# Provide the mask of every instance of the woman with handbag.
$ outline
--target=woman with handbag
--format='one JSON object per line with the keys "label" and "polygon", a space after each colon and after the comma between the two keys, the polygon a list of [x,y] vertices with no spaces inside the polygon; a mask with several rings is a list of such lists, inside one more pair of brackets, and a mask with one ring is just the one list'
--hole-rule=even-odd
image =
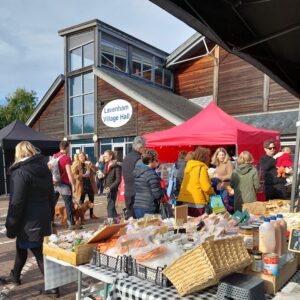
{"label": "woman with handbag", "polygon": [[135,187],[136,191],[135,197],[134,206],[133,206],[136,218],[142,218],[146,214],[154,214],[159,213],[159,208],[161,199],[163,195],[163,190],[161,187],[161,180],[155,171],[159,163],[158,158],[157,152],[151,149],[147,149],[142,153],[141,158],[142,162],[137,164],[134,170]]}
{"label": "woman with handbag", "polygon": [[[97,192],[97,187],[96,182],[95,175],[98,170],[92,163],[91,161],[87,160],[87,155],[83,152],[79,152],[76,156],[76,158],[71,168],[75,181],[75,189],[74,198],[82,204],[84,203],[85,197],[87,194],[90,202],[94,203],[94,196]],[[94,215],[93,208],[90,208],[90,219],[96,219],[98,218]]]}
{"label": "woman with handbag", "polygon": [[199,147],[194,151],[194,155],[193,159],[188,161],[186,167],[184,171],[184,175],[178,198],[178,201],[180,201],[184,204],[188,205],[188,215],[194,217],[200,216],[205,212],[205,208],[209,203],[209,196],[214,195],[214,191],[212,187],[210,179],[208,175],[208,167],[210,160],[210,152],[208,148]]}

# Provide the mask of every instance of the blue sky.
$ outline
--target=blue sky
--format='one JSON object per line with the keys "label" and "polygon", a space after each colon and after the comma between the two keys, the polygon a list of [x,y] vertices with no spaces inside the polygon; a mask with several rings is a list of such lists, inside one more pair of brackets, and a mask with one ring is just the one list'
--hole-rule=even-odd
{"label": "blue sky", "polygon": [[0,103],[18,87],[36,91],[40,100],[56,77],[63,72],[63,39],[57,34],[58,30],[93,19],[98,19],[161,49],[166,51],[171,52],[192,35],[195,31],[148,0],[66,0],[1,0],[0,33]]}

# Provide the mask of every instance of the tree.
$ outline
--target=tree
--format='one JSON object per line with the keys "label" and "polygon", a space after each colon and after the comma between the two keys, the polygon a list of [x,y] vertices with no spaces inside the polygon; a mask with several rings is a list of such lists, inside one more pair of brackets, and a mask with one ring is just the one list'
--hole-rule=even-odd
{"label": "tree", "polygon": [[28,91],[22,88],[18,88],[12,95],[5,97],[6,101],[6,105],[0,105],[0,128],[5,127],[13,121],[17,119],[21,121],[26,122],[27,120],[33,112],[36,106],[38,98],[37,99],[36,92],[32,90]]}

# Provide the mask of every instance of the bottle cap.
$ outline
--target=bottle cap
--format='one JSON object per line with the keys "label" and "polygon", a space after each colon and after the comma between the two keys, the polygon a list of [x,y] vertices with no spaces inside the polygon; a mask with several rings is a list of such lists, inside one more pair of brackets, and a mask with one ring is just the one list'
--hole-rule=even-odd
{"label": "bottle cap", "polygon": [[276,217],[275,216],[271,216],[270,219],[271,220],[276,220]]}
{"label": "bottle cap", "polygon": [[270,219],[268,218],[264,218],[264,222],[270,222]]}
{"label": "bottle cap", "polygon": [[277,214],[277,218],[283,218],[283,215],[281,214]]}

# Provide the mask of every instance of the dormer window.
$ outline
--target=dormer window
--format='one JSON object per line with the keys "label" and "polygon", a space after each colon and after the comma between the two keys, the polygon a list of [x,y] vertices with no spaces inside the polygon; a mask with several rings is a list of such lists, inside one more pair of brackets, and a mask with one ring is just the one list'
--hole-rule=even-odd
{"label": "dormer window", "polygon": [[150,80],[152,79],[152,70],[153,56],[141,53],[141,51],[137,52],[136,49],[133,53],[132,60],[132,74],[136,76],[141,77],[145,79]]}
{"label": "dormer window", "polygon": [[120,71],[127,72],[127,65],[128,57],[127,44],[110,36],[104,33],[102,34],[101,43],[101,64],[118,70]]}
{"label": "dormer window", "polygon": [[76,35],[70,36],[68,39],[68,72],[80,69],[94,64],[94,31],[90,31]]}

